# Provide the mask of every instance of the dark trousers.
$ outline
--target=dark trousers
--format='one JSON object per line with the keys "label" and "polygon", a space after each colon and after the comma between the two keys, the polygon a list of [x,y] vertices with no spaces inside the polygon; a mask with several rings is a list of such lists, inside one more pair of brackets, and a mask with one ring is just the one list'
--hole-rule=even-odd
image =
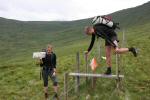
{"label": "dark trousers", "polygon": [[48,85],[48,76],[49,76],[53,83],[53,86],[57,86],[58,82],[58,80],[56,76],[53,76],[53,72],[55,72],[53,70],[47,67],[43,67],[42,74],[44,85],[44,87],[47,87]]}

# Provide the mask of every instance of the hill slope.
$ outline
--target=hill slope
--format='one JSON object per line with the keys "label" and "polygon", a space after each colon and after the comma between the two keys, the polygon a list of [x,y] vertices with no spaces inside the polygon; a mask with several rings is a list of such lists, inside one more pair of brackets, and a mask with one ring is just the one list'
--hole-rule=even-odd
{"label": "hill slope", "polygon": [[[63,77],[64,72],[69,71],[67,72],[74,71],[75,61],[75,54],[78,50],[81,55],[81,70],[84,70],[84,62],[83,51],[86,50],[88,45],[90,41],[90,37],[86,37],[83,33],[83,27],[90,24],[90,19],[86,19],[74,21],[52,22],[29,22],[19,21],[2,18],[0,18],[0,73],[0,99],[4,100],[13,100],[11,99],[20,100],[40,100],[43,98],[42,83],[39,79],[39,67],[36,67],[33,59],[32,58],[32,51],[40,51],[43,47],[44,49],[46,44],[51,43],[54,45],[54,49],[57,55],[58,59],[58,75],[61,92],[63,88]],[[126,46],[134,46],[138,47],[140,52],[138,58],[134,59],[132,55],[128,54],[123,56],[124,62],[122,69],[122,73],[125,75],[124,84],[124,88],[127,92],[123,92],[129,100],[138,100],[140,97],[140,100],[150,100],[150,94],[149,65],[149,60],[150,56],[148,52],[150,47],[150,37],[149,33],[150,23],[150,6],[150,2],[145,4],[137,7],[119,11],[112,14],[115,21],[120,22],[121,26],[125,29],[126,42]],[[81,86],[81,95],[79,100],[84,100],[87,93],[91,95],[93,100],[97,94],[100,100],[108,100],[115,87],[115,80],[103,80],[99,80],[95,90],[91,91],[91,87]],[[97,55],[97,43],[96,43],[92,52],[90,58]],[[77,100],[76,96],[73,91],[70,95],[70,100]],[[106,67],[99,67],[97,73],[103,73]],[[115,97],[114,93],[111,100],[124,100],[122,97],[122,99]],[[115,69],[114,56],[113,57],[113,73],[115,73]],[[118,36],[121,38],[122,35],[120,30]],[[102,65],[105,66],[105,61],[102,61]],[[50,88],[50,94],[52,94],[52,88]],[[101,54],[105,57],[105,52]],[[104,48],[101,49],[104,51]]]}
{"label": "hill slope", "polygon": [[[30,48],[35,48],[39,46],[37,45],[41,45],[53,42],[58,39],[60,42],[58,41],[54,43],[61,44],[61,41],[66,41],[63,39],[70,39],[77,40],[71,37],[78,38],[82,37],[80,38],[86,37],[82,34],[84,26],[89,25],[90,25],[90,19],[79,20],[75,21],[64,21],[60,22],[54,21],[46,22],[38,21],[40,22],[24,21],[26,22],[22,21],[12,20],[8,19],[0,18],[0,42],[3,48],[0,49],[0,52],[2,52],[7,48],[11,49],[10,50],[14,48],[14,52],[19,52],[15,50],[27,49],[27,47]],[[149,13],[150,7],[150,2],[134,8],[127,9],[116,12],[111,14],[116,22],[119,22],[122,28],[126,28],[143,24],[148,23],[149,23],[150,19],[150,11]],[[44,42],[39,42],[42,41]],[[2,55],[4,54],[3,52]]]}
{"label": "hill slope", "polygon": [[150,6],[150,1],[144,4],[133,8],[126,9],[110,14],[111,15],[114,17],[114,20],[120,22],[121,26],[126,27],[130,27],[135,25],[146,24],[144,23],[149,23],[150,19],[150,10],[149,12]]}

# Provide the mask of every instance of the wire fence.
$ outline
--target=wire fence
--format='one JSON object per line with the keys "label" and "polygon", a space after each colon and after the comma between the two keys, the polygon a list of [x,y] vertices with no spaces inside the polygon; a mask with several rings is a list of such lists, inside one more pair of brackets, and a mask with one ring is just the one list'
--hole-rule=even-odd
{"label": "wire fence", "polygon": [[[70,79],[66,80],[68,81],[66,85],[68,86],[68,87],[67,91],[63,91],[66,89],[64,88],[62,88],[63,93],[62,91],[60,95],[62,97],[63,97],[67,94],[65,93],[69,94],[66,96],[71,97],[73,97],[73,100],[78,100],[79,98],[79,89],[77,92],[76,89],[78,87],[81,87],[82,85],[86,85],[88,84],[89,86],[89,83],[87,83],[87,80],[91,82],[92,83],[93,78],[88,78],[88,76],[86,80],[82,78],[76,77],[73,77],[73,79],[68,78]],[[130,100],[129,95],[129,91],[125,89],[124,84],[122,84],[126,81],[124,80],[120,80],[120,79],[118,76],[119,82],[116,77],[116,84],[119,84],[119,87],[115,86],[116,87],[112,90],[108,100],[112,100],[111,99],[114,95],[118,96],[120,95],[124,96],[124,99],[122,100]],[[116,67],[118,67],[118,69],[116,69],[116,74],[120,75],[118,74],[122,73],[125,74],[124,69],[125,66],[124,65],[125,59],[121,56],[116,56]],[[84,68],[80,69],[78,68],[80,63],[79,62],[80,59],[77,59],[77,69],[74,69],[78,72],[91,73],[93,72],[89,70],[88,61],[88,59],[84,58],[85,62],[85,65],[81,64],[83,65],[82,68],[84,65]],[[101,51],[101,46],[98,41],[97,46],[97,52],[96,54],[98,59],[101,59],[102,53],[101,55],[102,49]],[[122,43],[121,47],[124,47],[126,43],[125,38],[125,32],[123,31],[122,39]],[[96,83],[94,84],[99,84],[104,81],[102,80],[97,80],[96,78]],[[76,87],[77,83],[76,84],[76,80],[79,78],[80,82],[78,82],[78,86]],[[89,96],[89,95],[88,93],[87,96],[85,98],[86,100],[90,100],[86,98],[90,97]],[[63,98],[62,100],[68,100],[64,98]],[[98,98],[98,95],[96,95],[96,98]],[[77,56],[80,56],[78,54],[77,54]],[[85,57],[84,54],[83,57]],[[76,95],[78,96],[73,96]],[[80,57],[78,57],[76,57],[78,58]],[[120,60],[117,60],[118,59]]]}

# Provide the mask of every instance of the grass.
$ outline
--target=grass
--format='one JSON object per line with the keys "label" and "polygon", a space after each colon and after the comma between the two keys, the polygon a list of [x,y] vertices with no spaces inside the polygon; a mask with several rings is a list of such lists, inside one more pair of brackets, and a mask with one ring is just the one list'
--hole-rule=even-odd
{"label": "grass", "polygon": [[[54,47],[54,51],[57,55],[57,71],[59,82],[59,95],[63,90],[63,77],[65,72],[74,72],[76,67],[76,52],[80,52],[80,71],[83,72],[85,71],[84,52],[87,48],[90,42],[90,37],[85,36],[83,33],[83,27],[89,24],[89,19],[82,20],[70,22],[45,22],[47,23],[39,22],[28,22],[12,21],[4,19],[0,19],[1,24],[0,25],[0,62],[0,100],[40,100],[44,98],[43,91],[43,82],[39,78],[40,67],[36,65],[35,66],[36,60],[32,58],[32,53],[36,51],[41,51],[41,49],[45,48],[47,43],[51,43]],[[121,64],[122,62],[121,70],[121,74],[126,75],[122,82],[123,87],[118,96],[118,92],[116,89],[116,85],[115,80],[103,79],[97,79],[96,89],[92,89],[90,84],[90,78],[88,86],[85,83],[85,79],[81,79],[82,85],[81,83],[79,97],[72,89],[69,93],[69,100],[85,100],[86,96],[89,95],[91,100],[150,100],[150,73],[149,64],[150,53],[149,55],[150,41],[149,29],[150,24],[148,20],[148,14],[144,19],[142,15],[142,20],[137,24],[133,24],[137,19],[135,18],[132,23],[129,27],[127,27],[129,22],[133,19],[131,15],[129,20],[125,20],[126,25],[124,30],[125,32],[125,46],[128,47],[133,46],[138,48],[139,52],[138,57],[134,58],[132,54],[128,53],[121,56]],[[88,64],[90,64],[90,60],[94,57],[98,58],[99,52],[99,43],[100,42],[96,41],[93,49],[89,57]],[[105,71],[106,67],[105,61],[101,59],[100,65],[95,73],[102,73]],[[116,15],[112,14],[118,18],[123,24],[125,11],[122,15],[119,11]],[[53,90],[51,81],[49,81],[49,92],[51,97],[53,94]],[[102,56],[105,56],[104,47],[104,41],[102,40],[101,44]],[[113,69],[112,69],[115,74],[115,55],[113,55]],[[69,82],[72,83],[69,85],[74,87],[74,78],[70,78]],[[144,12],[135,13],[135,15],[140,15],[143,13],[148,13],[149,9]],[[124,10],[130,14],[137,11],[132,9],[132,11]],[[122,37],[122,30],[118,32],[120,40]],[[138,11],[145,8],[142,7],[141,9],[137,7]],[[117,14],[121,14],[120,19],[116,16],[120,16]],[[140,23],[145,19],[147,20],[142,22],[145,23]]]}
{"label": "grass", "polygon": [[[147,24],[139,26],[130,28],[125,32],[126,36],[126,46],[134,46],[138,47],[139,51],[139,54],[137,58],[134,58],[131,54],[123,55],[123,63],[122,72],[125,76],[125,78],[123,82],[124,90],[120,95],[118,98],[117,93],[117,91],[115,91],[115,80],[103,79],[98,79],[97,83],[96,88],[91,91],[91,87],[90,85],[86,86],[85,83],[81,84],[79,100],[84,100],[88,93],[92,99],[93,100],[97,98],[100,98],[97,100],[106,99],[104,100],[109,100],[111,95],[111,100],[126,100],[123,98],[129,98],[129,100],[149,100],[150,94],[150,88],[149,71],[149,61],[150,55],[148,54],[147,54],[149,50],[149,31],[148,29],[150,24]],[[39,66],[35,66],[35,60],[32,59],[32,52],[41,49],[36,47],[37,48],[29,48],[33,50],[21,50],[25,52],[16,53],[11,56],[8,54],[8,58],[7,58],[1,59],[2,63],[1,62],[0,73],[0,98],[3,100],[3,99],[12,100],[12,99],[19,100],[24,100],[28,99],[33,100],[41,100],[43,97],[43,85],[42,80],[39,79],[39,73],[40,69]],[[63,88],[63,77],[62,77],[66,71],[69,72],[74,72],[76,64],[75,59],[76,52],[79,51],[81,56],[81,71],[85,70],[84,64],[85,64],[84,60],[83,51],[87,48],[91,38],[87,38],[87,40],[85,36],[82,40],[82,38],[78,40],[77,38],[73,40],[67,40],[71,42],[66,42],[60,39],[61,43],[65,42],[65,45],[59,46],[61,45],[56,43],[56,45],[54,51],[56,52],[58,60],[57,68],[58,72],[59,83],[59,87],[62,91]],[[98,42],[96,42],[92,52],[89,61],[94,55],[95,57],[98,53]],[[105,70],[105,61],[102,61],[101,65],[102,66],[98,68],[97,73],[103,73]],[[73,91],[70,95],[70,100],[76,100],[76,96]],[[113,56],[113,73],[115,73],[115,56]],[[51,95],[53,94],[51,81],[49,86],[50,86],[49,90]],[[104,52],[104,48],[103,48],[102,49],[102,53],[103,51],[102,55],[105,56]],[[119,36],[121,39],[122,35],[120,31]],[[102,41],[102,48],[103,46],[104,44]],[[82,82],[85,82],[83,78]],[[60,93],[63,91],[58,92]],[[7,61],[5,60],[8,59]]]}

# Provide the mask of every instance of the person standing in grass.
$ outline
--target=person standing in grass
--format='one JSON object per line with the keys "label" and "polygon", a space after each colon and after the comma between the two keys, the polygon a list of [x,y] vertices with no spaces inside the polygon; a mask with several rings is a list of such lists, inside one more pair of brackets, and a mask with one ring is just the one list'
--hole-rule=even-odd
{"label": "person standing in grass", "polygon": [[56,75],[56,55],[53,51],[52,45],[49,44],[47,47],[46,52],[45,58],[42,58],[40,61],[40,66],[41,66],[43,67],[42,74],[44,84],[44,88],[45,98],[47,100],[48,98],[48,77],[49,75],[51,79],[53,83],[54,93],[55,91],[55,93],[53,97],[54,98],[58,99],[58,93],[57,95],[58,89],[58,81]]}
{"label": "person standing in grass", "polygon": [[109,20],[112,20],[107,18],[106,22],[107,22],[105,25],[104,22],[103,24],[104,20],[105,20],[105,19],[101,17],[101,19],[98,19],[99,17],[100,16],[96,17],[98,20],[94,20],[95,22],[102,21],[101,23],[94,24],[93,26],[89,26],[85,27],[85,34],[90,35],[92,36],[90,45],[87,51],[85,51],[86,55],[88,56],[93,46],[95,41],[95,37],[100,37],[104,39],[105,41],[105,47],[106,57],[107,69],[105,73],[106,75],[110,75],[111,73],[111,69],[112,65],[111,60],[111,50],[114,49],[115,53],[120,54],[128,52],[132,52],[135,57],[137,56],[137,49],[133,47],[127,48],[119,48],[118,45],[118,41],[119,43],[115,29],[117,28],[117,24],[114,23],[113,25],[111,21],[112,26],[113,27],[111,27],[107,25],[106,25],[108,22],[109,24]]}

